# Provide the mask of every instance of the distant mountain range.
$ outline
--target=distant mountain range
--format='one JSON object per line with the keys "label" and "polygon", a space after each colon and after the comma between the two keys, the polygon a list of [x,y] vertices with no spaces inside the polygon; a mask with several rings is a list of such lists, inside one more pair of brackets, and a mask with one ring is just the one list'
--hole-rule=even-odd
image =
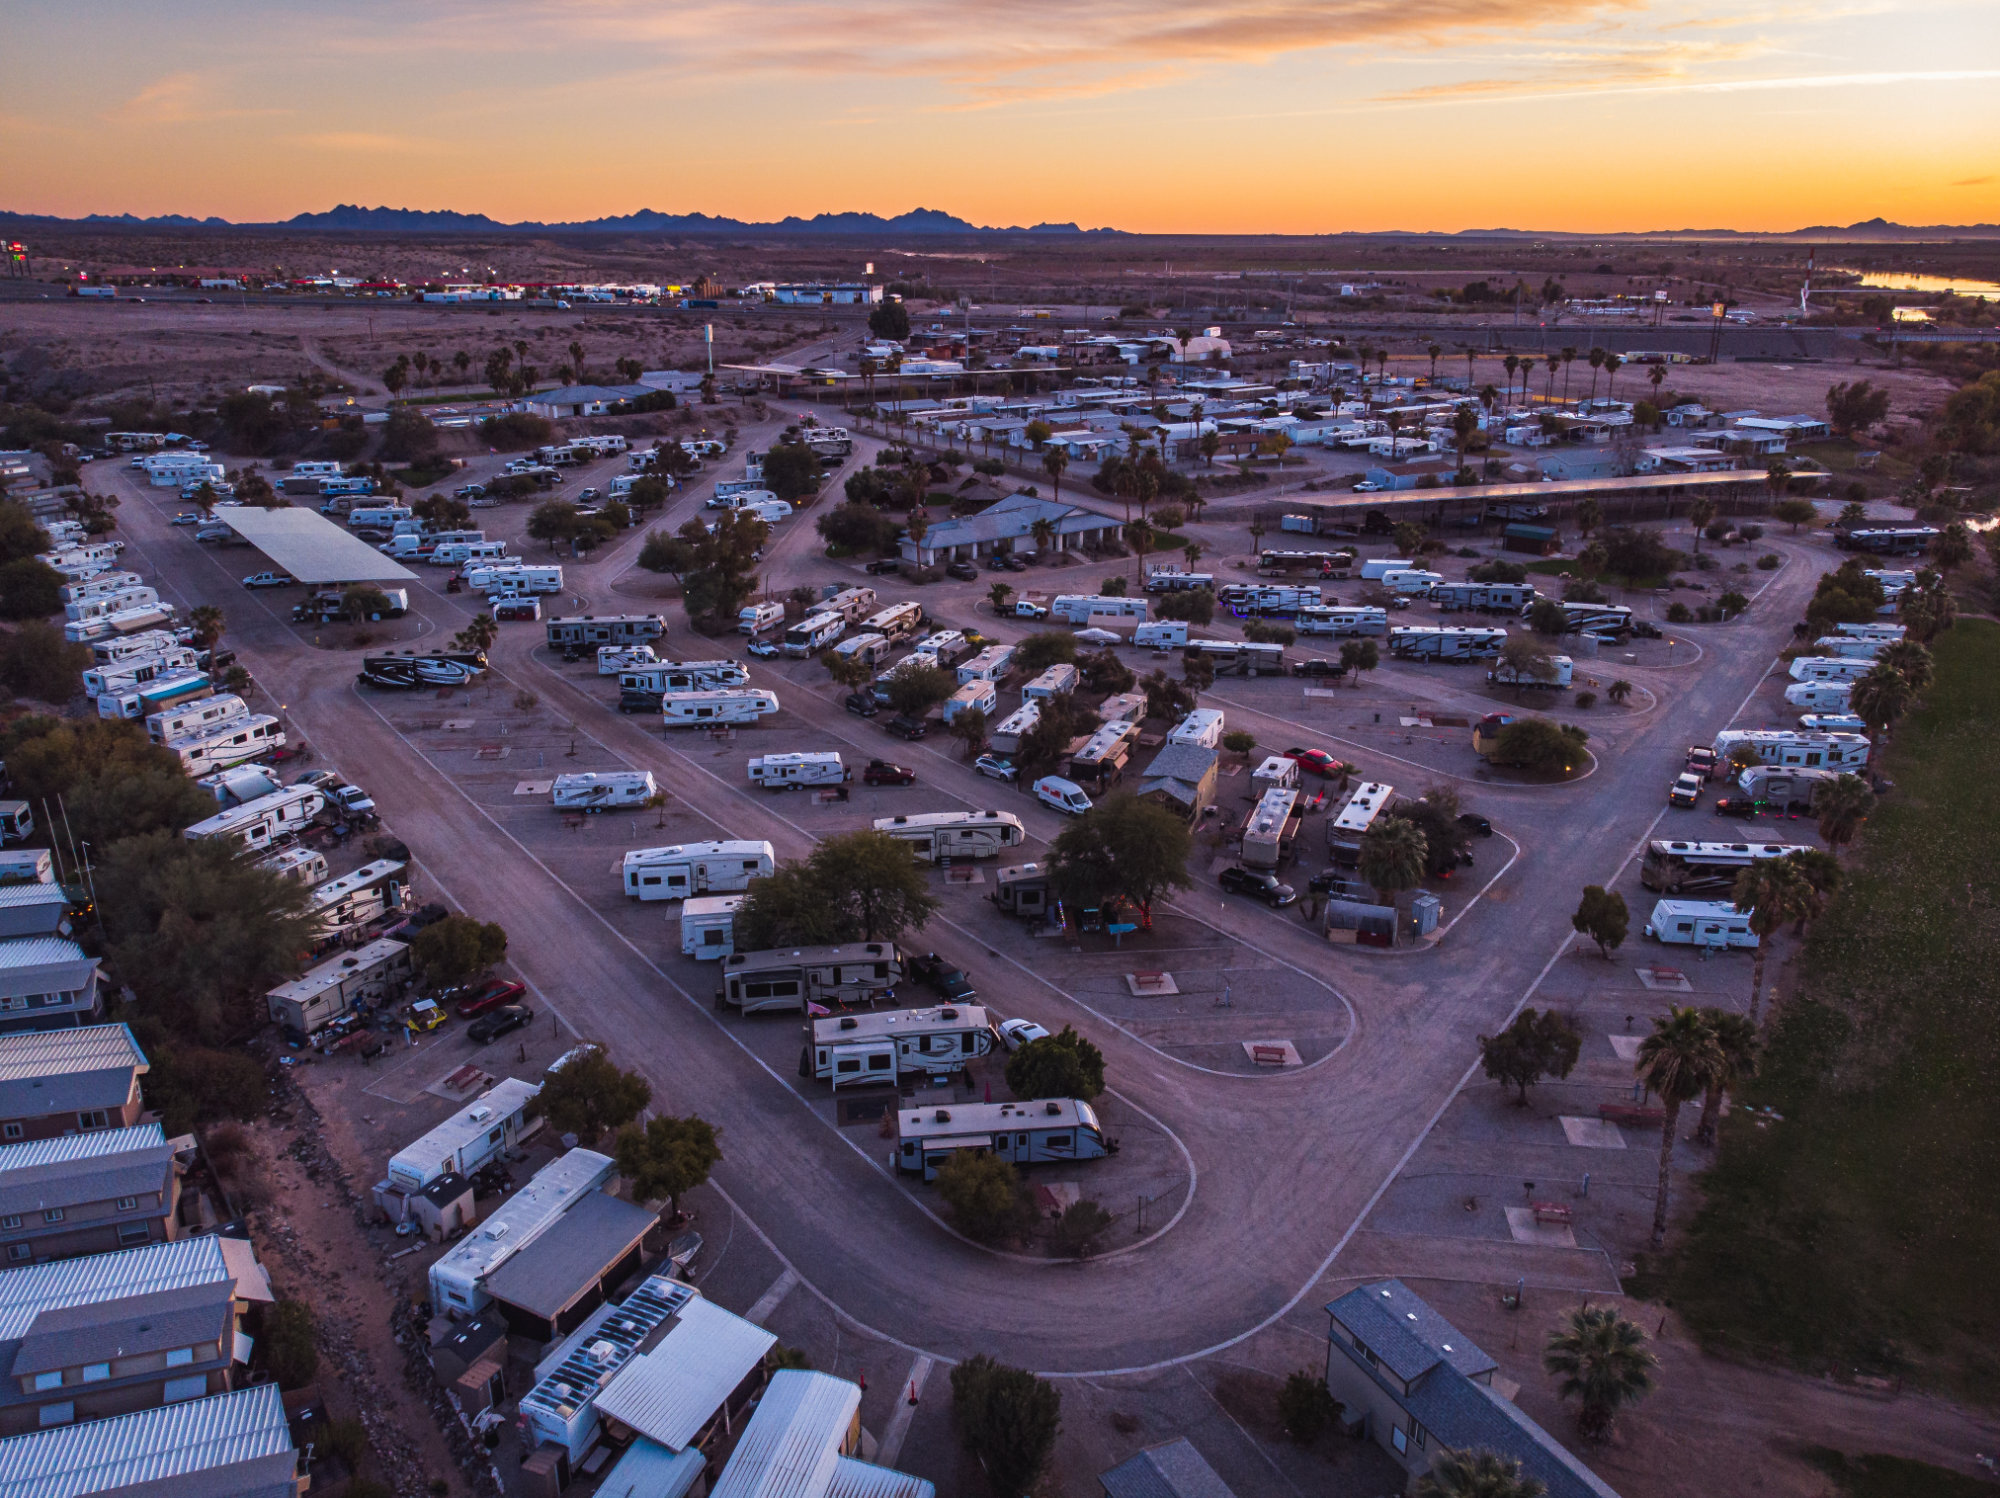
{"label": "distant mountain range", "polygon": [[[281,222],[237,223],[215,216],[94,214],[78,220],[0,212],[0,224],[99,226],[109,228],[220,228],[370,234],[647,234],[813,236],[967,236],[1009,234],[1057,236],[1117,236],[1129,232],[1108,227],[1085,230],[1074,223],[1040,223],[1030,226],[982,226],[943,211],[921,208],[892,216],[861,212],[822,213],[809,218],[790,216],[774,222],[756,222],[701,213],[675,214],[651,210],[571,222],[502,222],[485,215],[450,211],[340,205],[328,211],[300,214]],[[1769,233],[1721,228],[1605,233],[1524,230],[1501,227],[1455,231],[1349,231],[1328,235],[1183,235],[1176,238],[1396,238],[1426,240],[1707,239],[1890,241],[2000,238],[2000,224],[1906,226],[1878,217],[1845,226],[1823,225]]]}

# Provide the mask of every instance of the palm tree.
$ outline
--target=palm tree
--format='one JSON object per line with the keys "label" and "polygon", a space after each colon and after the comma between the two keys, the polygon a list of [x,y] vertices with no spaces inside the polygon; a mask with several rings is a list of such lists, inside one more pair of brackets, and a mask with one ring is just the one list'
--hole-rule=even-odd
{"label": "palm tree", "polygon": [[1051,478],[1052,488],[1052,499],[1059,501],[1060,484],[1061,478],[1069,463],[1067,452],[1060,448],[1051,447],[1043,455],[1042,466]]}
{"label": "palm tree", "polygon": [[1605,365],[1607,376],[1607,402],[1614,397],[1616,374],[1625,362],[1624,357],[1616,352],[1606,352]]}
{"label": "palm tree", "polygon": [[224,612],[216,605],[201,605],[194,608],[189,615],[189,624],[194,633],[194,643],[201,649],[210,651],[221,638],[225,629]]}
{"label": "palm tree", "polygon": [[1124,540],[1133,548],[1135,560],[1135,582],[1142,582],[1144,574],[1144,560],[1156,537],[1156,532],[1143,518],[1127,524],[1123,529]]}
{"label": "palm tree", "polygon": [[1469,345],[1465,350],[1468,368],[1467,375],[1467,390],[1471,389],[1475,380],[1475,352]]}
{"label": "palm tree", "polygon": [[1191,572],[1198,564],[1203,553],[1204,549],[1200,542],[1190,541],[1182,549],[1188,567]]}
{"label": "palm tree", "polygon": [[1717,505],[1714,499],[1705,496],[1695,499],[1690,506],[1690,520],[1694,533],[1694,551],[1699,556],[1701,544],[1702,533],[1709,524],[1713,522],[1717,514]]}
{"label": "palm tree", "polygon": [[1426,347],[1430,363],[1430,380],[1434,385],[1436,378],[1436,371],[1437,361],[1443,351],[1440,345],[1433,342]]}
{"label": "palm tree", "polygon": [[1592,372],[1591,400],[1594,405],[1595,390],[1598,374],[1605,362],[1606,351],[1601,347],[1594,347],[1589,350],[1588,359]]}
{"label": "palm tree", "polygon": [[1909,684],[1913,692],[1920,693],[1930,685],[1934,675],[1934,663],[1931,654],[1925,646],[1913,640],[1899,639],[1888,645],[1875,656],[1877,666],[1886,666],[1899,672]]}
{"label": "palm tree", "polygon": [[1364,836],[1358,860],[1358,871],[1379,893],[1389,896],[1393,904],[1397,896],[1420,885],[1426,871],[1428,850],[1425,834],[1413,821],[1394,816],[1378,819]]}
{"label": "palm tree", "polygon": [[1644,1331],[1610,1307],[1585,1306],[1570,1311],[1562,1324],[1550,1334],[1544,1348],[1544,1371],[1559,1376],[1558,1397],[1576,1400],[1578,1430],[1590,1441],[1602,1440],[1620,1407],[1636,1402],[1651,1390],[1657,1359],[1646,1346]]}
{"label": "palm tree", "polygon": [[1198,442],[1199,450],[1206,466],[1212,467],[1214,458],[1221,444],[1220,434],[1213,429],[1201,433]]}
{"label": "palm tree", "polygon": [[1465,1452],[1448,1452],[1439,1456],[1430,1470],[1418,1483],[1417,1498],[1542,1498],[1548,1489],[1540,1480],[1522,1472],[1518,1461],[1489,1450],[1481,1449]]}
{"label": "palm tree", "polygon": [[1801,880],[1801,898],[1793,934],[1803,937],[1807,922],[1823,914],[1828,902],[1837,891],[1843,879],[1843,872],[1835,855],[1828,851],[1801,846],[1783,858],[1795,868]]}
{"label": "palm tree", "polygon": [[1655,408],[1658,409],[1661,388],[1667,377],[1667,370],[1665,364],[1655,364],[1650,370],[1647,377],[1653,387]]}
{"label": "palm tree", "polygon": [[1461,405],[1454,416],[1452,426],[1457,442],[1460,470],[1466,469],[1466,449],[1470,436],[1479,428],[1479,420],[1467,406]]}
{"label": "palm tree", "polygon": [[[1906,627],[1907,637],[1926,645],[1938,634],[1953,626],[1957,609],[1956,598],[1926,568],[1919,576],[1917,585],[1905,590],[1899,600],[1899,612]],[[1927,573],[1932,580],[1925,583]]]}
{"label": "palm tree", "polygon": [[1822,837],[1835,852],[1852,840],[1872,809],[1875,799],[1873,791],[1858,775],[1844,774],[1831,781],[1821,781],[1815,789],[1811,806],[1818,819],[1818,829]]}
{"label": "palm tree", "polygon": [[1749,927],[1759,940],[1753,960],[1753,982],[1749,1016],[1754,1023],[1759,1017],[1770,936],[1798,914],[1805,902],[1799,870],[1782,859],[1765,859],[1752,864],[1739,872],[1731,893],[1735,910],[1749,913]]}
{"label": "palm tree", "polygon": [[996,615],[1005,614],[1014,591],[1011,585],[1004,582],[994,582],[989,589],[989,600]]}
{"label": "palm tree", "polygon": [[1508,393],[1510,405],[1512,401],[1515,378],[1522,366],[1522,362],[1518,355],[1509,353],[1502,362],[1508,376]]}
{"label": "palm tree", "polygon": [[1565,346],[1560,352],[1560,357],[1562,368],[1564,393],[1563,397],[1564,405],[1568,404],[1569,367],[1578,356],[1578,350],[1573,346]]}
{"label": "palm tree", "polygon": [[1700,1010],[1692,1006],[1675,1006],[1667,1016],[1654,1019],[1654,1031],[1641,1042],[1635,1070],[1650,1092],[1659,1096],[1664,1110],[1651,1246],[1657,1251],[1663,1246],[1667,1228],[1672,1159],[1680,1111],[1685,1104],[1702,1095],[1722,1065],[1721,1052],[1713,1030]]}
{"label": "palm tree", "polygon": [[1910,705],[1913,695],[1909,682],[1900,672],[1877,661],[1868,673],[1853,683],[1849,698],[1850,711],[1863,719],[1872,732],[1885,736]]}
{"label": "palm tree", "polygon": [[1044,516],[1036,519],[1031,525],[1030,532],[1038,553],[1046,551],[1056,538],[1056,528],[1053,521]]}
{"label": "palm tree", "polygon": [[1560,354],[1550,354],[1546,360],[1546,368],[1548,376],[1547,392],[1545,397],[1546,403],[1553,404],[1554,400],[1554,384],[1556,373],[1563,368],[1563,362]]}
{"label": "palm tree", "polygon": [[1747,1017],[1706,1005],[1702,1011],[1714,1033],[1720,1057],[1720,1064],[1706,1091],[1696,1134],[1697,1144],[1712,1146],[1716,1143],[1720,1102],[1725,1092],[1733,1092],[1755,1075],[1759,1046],[1758,1029]]}
{"label": "palm tree", "polygon": [[1617,679],[1612,682],[1606,690],[1606,694],[1609,700],[1616,704],[1623,704],[1631,695],[1634,689],[1633,685],[1630,681],[1623,679]]}
{"label": "palm tree", "polygon": [[1267,528],[1261,518],[1253,518],[1248,528],[1253,544],[1253,553],[1261,556],[1261,543],[1264,536],[1267,532]]}
{"label": "palm tree", "polygon": [[[1765,477],[1766,484],[1774,503],[1782,498],[1789,484],[1791,475],[1789,469],[1782,460],[1774,460],[1768,465]],[[1795,533],[1798,527],[1795,522],[1792,527]]]}

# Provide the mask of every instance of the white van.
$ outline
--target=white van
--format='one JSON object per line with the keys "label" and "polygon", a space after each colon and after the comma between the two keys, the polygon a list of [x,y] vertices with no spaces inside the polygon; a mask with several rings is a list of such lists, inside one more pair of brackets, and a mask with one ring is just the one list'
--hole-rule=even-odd
{"label": "white van", "polygon": [[1034,782],[1032,789],[1034,797],[1043,804],[1070,815],[1081,815],[1091,810],[1092,802],[1079,785],[1067,779],[1054,776],[1045,776]]}
{"label": "white van", "polygon": [[750,782],[769,790],[799,790],[811,786],[842,784],[851,778],[851,772],[843,763],[840,753],[836,751],[786,753],[754,757],[748,761],[747,771]]}
{"label": "white van", "polygon": [[785,611],[781,604],[766,603],[746,606],[739,613],[737,624],[738,632],[745,635],[755,635],[784,621]]}

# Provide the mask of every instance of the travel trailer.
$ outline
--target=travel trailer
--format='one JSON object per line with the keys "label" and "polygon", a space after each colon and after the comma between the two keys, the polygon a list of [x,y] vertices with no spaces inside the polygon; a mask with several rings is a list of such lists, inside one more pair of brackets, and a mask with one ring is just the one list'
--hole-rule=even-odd
{"label": "travel trailer", "polygon": [[840,753],[835,751],[789,753],[759,756],[749,760],[747,769],[750,783],[770,791],[801,790],[810,787],[841,784],[851,779],[852,772],[843,764]]}
{"label": "travel trailer", "polygon": [[657,786],[651,771],[630,771],[568,773],[556,776],[552,786],[552,805],[558,810],[594,813],[615,809],[644,806],[657,794]]}
{"label": "travel trailer", "polygon": [[719,960],[734,954],[734,918],[747,896],[741,894],[688,897],[683,901],[681,913],[681,948],[683,955],[700,960]]}
{"label": "travel trailer", "polygon": [[231,842],[242,852],[262,851],[308,827],[327,804],[323,793],[312,786],[292,786],[218,813],[185,829],[184,836],[191,840],[215,838]]}
{"label": "travel trailer", "polygon": [[722,985],[716,992],[717,1007],[734,1007],[746,1014],[770,1011],[807,1012],[814,1005],[823,1009],[871,1003],[890,993],[903,974],[903,961],[893,943],[878,942],[734,953],[723,960]]}
{"label": "travel trailer", "polygon": [[695,895],[744,891],[754,878],[769,877],[775,866],[775,850],[767,841],[724,840],[634,850],[625,854],[621,865],[625,895],[644,901],[683,899]]}
{"label": "travel trailer", "polygon": [[813,1021],[811,1042],[802,1060],[801,1073],[830,1083],[835,1090],[858,1085],[897,1085],[910,1078],[951,1076],[964,1070],[968,1063],[990,1052],[996,1035],[982,1005],[950,1004],[929,1008],[831,1016]]}
{"label": "travel trailer", "polygon": [[897,1143],[891,1160],[897,1170],[933,1181],[945,1163],[968,1150],[990,1154],[1016,1165],[1068,1163],[1105,1157],[1118,1152],[1118,1142],[1107,1138],[1092,1105],[1076,1099],[1041,1099],[1008,1103],[957,1103],[900,1109],[897,1115]]}
{"label": "travel trailer", "polygon": [[760,689],[730,689],[709,691],[670,692],[663,695],[660,708],[666,728],[718,725],[735,725],[752,723],[779,710],[779,700],[773,692]]}
{"label": "travel trailer", "polygon": [[873,829],[911,844],[916,857],[927,862],[945,859],[997,857],[1003,849],[1021,845],[1025,838],[1023,824],[1015,814],[999,811],[919,813],[874,820]]}
{"label": "travel trailer", "polygon": [[1508,639],[1508,631],[1496,628],[1439,626],[1393,627],[1388,634],[1390,653],[1403,658],[1457,662],[1496,658]]}
{"label": "travel trailer", "polygon": [[1738,911],[1730,901],[1695,901],[1664,899],[1657,903],[1644,929],[1644,934],[1664,943],[1713,948],[1756,948],[1760,941],[1750,926],[1750,913]]}

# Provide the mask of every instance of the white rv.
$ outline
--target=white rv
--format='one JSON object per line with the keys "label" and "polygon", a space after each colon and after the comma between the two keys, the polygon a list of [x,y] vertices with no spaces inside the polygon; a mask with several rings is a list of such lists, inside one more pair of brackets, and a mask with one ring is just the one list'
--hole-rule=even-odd
{"label": "white rv", "polygon": [[248,715],[247,704],[237,695],[220,695],[182,702],[148,715],[145,721],[148,738],[156,744],[163,744],[201,729],[209,728]]}
{"label": "white rv", "polygon": [[694,726],[747,724],[777,712],[780,705],[775,693],[761,689],[728,689],[709,691],[670,692],[662,696],[662,716],[666,728]]}
{"label": "white rv", "polygon": [[1080,679],[1077,667],[1067,663],[1058,663],[1050,666],[1021,688],[1024,701],[1067,695],[1074,691]]}
{"label": "white rv", "polygon": [[434,566],[456,566],[475,561],[489,561],[507,556],[507,543],[499,540],[487,541],[440,542],[423,560]]}
{"label": "white rv", "polygon": [[1873,659],[1855,659],[1825,656],[1796,657],[1791,663],[1788,673],[1795,682],[1837,682],[1850,683],[1858,680],[1874,668]]}
{"label": "white rv", "polygon": [[758,756],[749,760],[747,769],[750,782],[768,790],[799,790],[812,786],[842,784],[851,778],[851,771],[845,767],[838,751],[788,753]]}
{"label": "white rv", "polygon": [[717,691],[748,685],[749,673],[741,663],[725,659],[699,661],[657,661],[651,664],[628,667],[619,673],[620,691],[656,694]]}
{"label": "white rv", "polygon": [[660,659],[650,645],[626,646],[607,645],[598,647],[596,654],[597,675],[618,675],[623,672],[657,664]]}
{"label": "white rv", "polygon": [[1398,656],[1417,660],[1463,661],[1496,658],[1508,638],[1508,631],[1498,628],[1445,626],[1392,627],[1388,636],[1390,652]]}
{"label": "white rv", "polygon": [[1432,585],[1430,596],[1443,612],[1462,611],[1498,612],[1514,615],[1524,612],[1538,595],[1533,585],[1525,582],[1512,583],[1442,582]]}
{"label": "white rv", "polygon": [[[91,647],[94,657],[99,663],[108,665],[166,654],[185,648],[182,641],[169,630],[155,629],[122,637],[93,641]],[[191,659],[188,664],[197,664]]]}
{"label": "white rv", "polygon": [[1294,838],[1298,821],[1296,810],[1298,794],[1295,789],[1275,787],[1265,791],[1249,815],[1242,833],[1242,863],[1249,868],[1275,869]]}
{"label": "white rv", "polygon": [[734,1007],[746,1014],[773,1011],[808,1012],[813,1005],[825,1008],[870,1004],[891,993],[904,972],[900,956],[893,943],[877,942],[735,953],[725,958],[721,972],[722,986],[716,990],[717,1007]]}
{"label": "white rv", "polygon": [[1834,630],[1837,635],[1892,641],[1900,640],[1906,636],[1906,626],[1899,624],[1865,622],[1861,623],[1843,622],[1835,625]]}
{"label": "white rv", "polygon": [[1328,819],[1326,826],[1329,858],[1335,863],[1348,868],[1357,867],[1363,840],[1375,821],[1387,807],[1394,793],[1394,787],[1388,783],[1364,782],[1359,784],[1337,813]]}
{"label": "white rv", "polygon": [[950,1076],[963,1070],[969,1062],[991,1051],[995,1034],[982,1005],[950,1004],[930,1008],[832,1016],[813,1021],[810,1054],[812,1077],[830,1082],[835,1090],[854,1085],[896,1085],[908,1077]]}
{"label": "white rv", "polygon": [[1887,646],[1896,642],[1893,636],[1857,636],[1837,634],[1822,637],[1814,641],[1813,649],[1821,656],[1872,662]]}
{"label": "white rv", "polygon": [[950,858],[974,858],[997,857],[1003,849],[1019,846],[1025,839],[1023,824],[1013,813],[990,811],[922,813],[875,819],[873,829],[911,844],[915,856],[928,862]]}
{"label": "white rv", "polygon": [[1645,934],[1664,943],[1714,948],[1756,948],[1760,941],[1750,927],[1750,913],[1738,911],[1730,901],[1692,901],[1664,899],[1657,902],[1645,928]]}
{"label": "white rv", "polygon": [[240,806],[284,790],[284,783],[275,771],[266,766],[246,765],[223,770],[198,779],[196,783],[212,795],[220,809]]}
{"label": "white rv", "polygon": [[88,579],[64,584],[59,588],[59,596],[65,604],[118,593],[144,585],[140,574],[129,571],[112,571],[99,574]]}
{"label": "white rv", "polygon": [[477,592],[490,595],[515,596],[558,595],[565,590],[564,571],[560,565],[529,565],[508,562],[500,564],[467,566],[464,575],[467,586]]}
{"label": "white rv", "polygon": [[168,675],[198,670],[200,661],[199,652],[171,643],[165,648],[147,653],[125,654],[117,659],[92,666],[81,673],[84,692],[94,697],[142,686]]}
{"label": "white rv", "polygon": [[914,602],[904,602],[889,606],[866,618],[861,625],[862,630],[880,634],[892,641],[901,641],[915,634],[923,624],[922,606]]}
{"label": "white rv", "polygon": [[987,1153],[1017,1165],[1070,1162],[1100,1158],[1118,1152],[1118,1142],[1107,1138],[1091,1104],[1073,1099],[1044,1099],[1026,1102],[1000,1103],[952,1103],[897,1111],[897,1144],[892,1159],[897,1170],[932,1181],[945,1163],[968,1150]]}
{"label": "white rv", "polygon": [[769,876],[775,867],[775,851],[768,841],[713,841],[634,850],[624,856],[622,869],[625,894],[643,901],[682,899],[690,895],[746,890],[754,878]]}
{"label": "white rv", "polygon": [[1189,713],[1167,736],[1167,743],[1190,744],[1211,749],[1218,748],[1225,729],[1225,715],[1221,709],[1197,709]]}
{"label": "white rv", "polygon": [[865,665],[872,666],[889,654],[894,648],[889,638],[879,633],[869,632],[851,636],[842,640],[832,648],[832,654],[843,660],[859,660]]}
{"label": "white rv", "polygon": [[846,629],[846,620],[837,613],[822,612],[810,614],[788,627],[783,637],[781,648],[784,654],[796,658],[804,658],[816,655],[839,639]]}
{"label": "white rv", "polygon": [[159,594],[151,586],[136,584],[119,589],[64,603],[65,619],[72,622],[87,621],[133,610],[156,607],[159,603]]}
{"label": "white rv", "polygon": [[1149,602],[1144,596],[1130,597],[1103,595],[1058,595],[1052,599],[1049,608],[1050,617],[1077,626],[1087,625],[1093,617],[1129,618],[1144,621],[1148,616]]}
{"label": "white rv", "polygon": [[1039,724],[1042,714],[1039,702],[1030,700],[1003,718],[988,731],[989,745],[995,753],[1011,754],[1017,751],[1021,740]]}
{"label": "white rv", "polygon": [[1230,583],[1224,586],[1218,594],[1218,602],[1236,616],[1296,615],[1301,609],[1323,607],[1324,595],[1316,585]]}
{"label": "white rv", "polygon": [[1844,771],[1773,765],[1757,765],[1745,768],[1738,777],[1739,787],[1753,800],[1767,803],[1776,807],[1810,806],[1820,784],[1835,781]]}
{"label": "white rv", "polygon": [[607,644],[634,644],[647,643],[663,637],[666,632],[665,619],[658,615],[614,616],[586,616],[550,619],[546,621],[546,638],[551,647],[574,648]]}
{"label": "white rv", "polygon": [[196,669],[164,672],[143,682],[123,684],[114,690],[98,694],[95,699],[99,718],[128,720],[166,711],[180,703],[208,695],[213,689],[209,677]]}
{"label": "white rv", "polygon": [[1392,570],[1385,573],[1381,580],[1381,585],[1393,594],[1414,597],[1427,596],[1437,584],[1443,581],[1442,574],[1418,568]]}
{"label": "white rv", "polygon": [[1849,706],[1852,688],[1852,682],[1815,680],[1795,682],[1784,690],[1784,699],[1789,705],[1814,712],[1845,711]]}
{"label": "white rv", "polygon": [[734,954],[734,918],[747,897],[743,893],[713,896],[689,897],[683,902],[680,921],[682,954],[699,960],[718,960]]}
{"label": "white rv", "polygon": [[1382,636],[1388,629],[1386,609],[1377,607],[1328,605],[1320,607],[1300,609],[1294,620],[1294,628],[1300,635],[1359,636]]}
{"label": "white rv", "polygon": [[960,630],[940,630],[927,635],[914,644],[913,652],[928,656],[939,669],[953,669],[963,660],[974,652],[972,644]]}
{"label": "white rv", "polygon": [[866,586],[834,590],[818,604],[812,606],[810,612],[836,614],[849,623],[864,619],[875,611],[877,602],[875,590]]}
{"label": "white rv", "polygon": [[1186,645],[1188,638],[1188,625],[1186,621],[1169,620],[1150,622],[1138,625],[1134,631],[1131,642],[1136,648],[1167,649]]}
{"label": "white rv", "polygon": [[254,866],[271,872],[282,878],[310,886],[317,886],[326,880],[328,870],[325,855],[313,849],[290,847],[271,854],[256,861]]}
{"label": "white rv", "polygon": [[287,740],[277,718],[268,715],[252,714],[230,719],[167,741],[163,746],[178,755],[187,774],[197,778],[285,747]]}
{"label": "white rv", "polygon": [[370,923],[391,911],[404,909],[408,886],[404,863],[397,860],[376,860],[334,880],[321,883],[310,894],[307,914],[313,919],[315,932],[323,939]]}
{"label": "white rv", "polygon": [[1814,733],[1791,730],[1727,730],[1717,734],[1712,747],[1716,758],[1727,763],[1735,747],[1746,744],[1756,751],[1761,763],[1776,766],[1857,770],[1866,766],[1872,746],[1866,736],[1846,732]]}
{"label": "white rv", "polygon": [[997,692],[991,680],[976,679],[961,686],[943,704],[942,713],[943,721],[950,726],[963,712],[975,710],[985,713],[989,718],[996,712],[998,703]]}
{"label": "white rv", "polygon": [[171,624],[175,611],[170,605],[156,604],[126,609],[86,620],[65,622],[64,639],[71,643],[89,643],[112,636],[153,630],[163,625]]}
{"label": "white rv", "polygon": [[1573,659],[1565,654],[1547,657],[1547,667],[1550,673],[1546,678],[1538,678],[1531,670],[1498,663],[1487,672],[1487,679],[1490,684],[1555,690],[1566,689],[1573,684],[1574,666]]}
{"label": "white rv", "polygon": [[738,632],[747,635],[754,635],[784,621],[785,613],[783,605],[774,603],[748,605],[739,612],[737,626]]}
{"label": "white rv", "polygon": [[326,805],[325,797],[316,787],[292,786],[223,812],[188,827],[183,835],[189,839],[221,838],[234,843],[241,851],[261,851],[307,827]]}
{"label": "white rv", "polygon": [[995,645],[982,650],[956,667],[956,675],[961,686],[977,681],[996,682],[1005,675],[1012,662],[1013,646]]}
{"label": "white rv", "polygon": [[651,771],[572,772],[555,777],[552,788],[552,804],[555,809],[593,813],[619,808],[642,806],[657,794],[657,786]]}

